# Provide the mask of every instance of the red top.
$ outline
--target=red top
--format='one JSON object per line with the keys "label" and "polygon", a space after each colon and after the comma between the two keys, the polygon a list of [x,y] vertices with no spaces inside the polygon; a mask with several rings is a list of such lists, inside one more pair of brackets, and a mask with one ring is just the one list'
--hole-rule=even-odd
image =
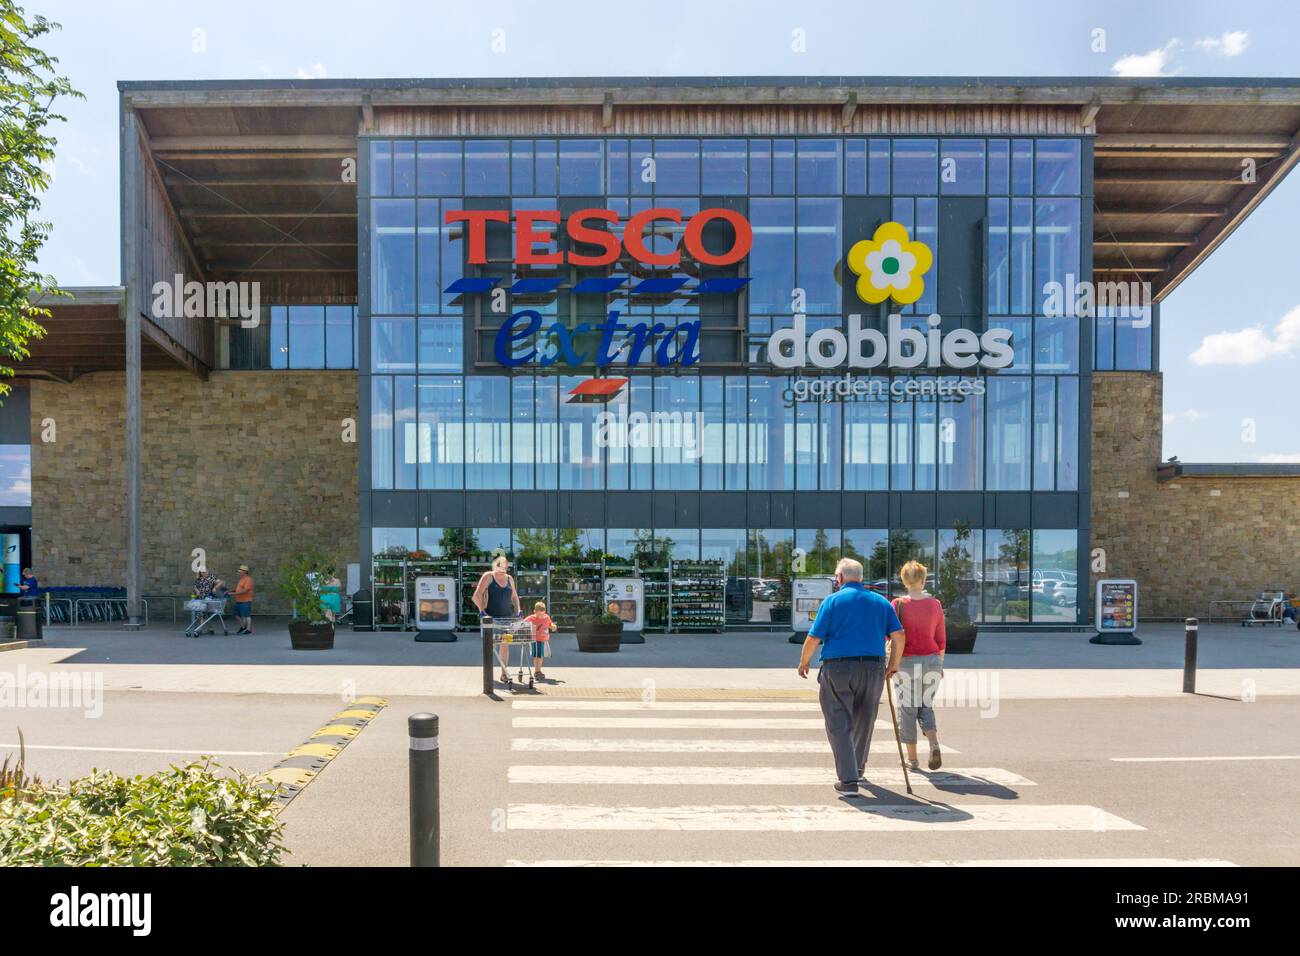
{"label": "red top", "polygon": [[903,656],[922,656],[940,653],[946,648],[946,636],[945,621],[942,606],[938,600],[930,596],[914,599],[905,596],[896,598],[892,602],[904,629],[905,639]]}
{"label": "red top", "polygon": [[557,629],[552,619],[545,612],[536,612],[523,619],[532,626],[533,640],[538,641],[549,641],[550,632]]}

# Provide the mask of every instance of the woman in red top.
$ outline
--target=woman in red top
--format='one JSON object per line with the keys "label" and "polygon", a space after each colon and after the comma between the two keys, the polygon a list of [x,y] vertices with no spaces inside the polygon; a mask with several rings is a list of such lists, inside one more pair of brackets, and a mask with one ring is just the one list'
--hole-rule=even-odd
{"label": "woman in red top", "polygon": [[929,770],[938,770],[942,764],[933,705],[936,690],[943,673],[943,661],[946,645],[946,632],[942,604],[924,591],[928,569],[913,559],[900,568],[900,578],[909,593],[892,601],[904,631],[904,649],[899,672],[894,678],[900,706],[899,730],[902,741],[906,746],[910,770],[919,770],[916,733],[918,722],[930,745]]}

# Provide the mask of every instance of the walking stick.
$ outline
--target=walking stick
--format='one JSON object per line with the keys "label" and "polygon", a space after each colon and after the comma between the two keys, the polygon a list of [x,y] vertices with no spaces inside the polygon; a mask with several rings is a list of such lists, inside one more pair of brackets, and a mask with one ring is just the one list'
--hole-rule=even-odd
{"label": "walking stick", "polygon": [[887,677],[886,682],[887,695],[900,762],[904,777],[906,790],[909,795],[913,794],[907,767],[903,753],[897,718],[892,695],[892,681]]}

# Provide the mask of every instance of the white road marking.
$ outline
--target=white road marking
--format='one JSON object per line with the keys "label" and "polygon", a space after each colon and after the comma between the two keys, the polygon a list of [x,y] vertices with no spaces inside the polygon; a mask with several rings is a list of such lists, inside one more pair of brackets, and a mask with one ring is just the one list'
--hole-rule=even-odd
{"label": "white road marking", "polygon": [[[508,767],[508,782],[520,784],[618,785],[678,786],[682,785],[805,786],[830,785],[836,781],[829,758],[825,767],[666,766],[570,765],[525,765]],[[982,788],[1005,786],[1034,786],[1034,782],[1002,768],[962,768],[958,771],[914,772],[909,775],[915,785],[951,786]],[[904,782],[901,767],[867,767],[867,779],[872,783],[891,786],[902,786]]]}
{"label": "white road marking", "polygon": [[[513,738],[510,745],[513,751],[535,752],[630,753],[806,753],[829,754],[826,740],[772,740],[716,739],[564,738]],[[892,739],[884,740],[877,738],[872,741],[870,749],[872,753],[896,753],[896,745]],[[942,748],[945,755],[956,754],[961,752],[945,743]]]}
{"label": "white road marking", "polygon": [[[282,756],[284,752],[206,750],[151,748],[112,747],[99,747],[76,745],[42,745],[26,743],[25,750],[42,750],[88,752],[168,754],[207,756]],[[16,752],[20,749],[19,743],[0,743],[0,749],[10,749]]]}
{"label": "white road marking", "polygon": [[[544,717],[512,717],[512,728],[624,729],[643,728],[670,729],[728,729],[751,730],[794,729],[824,731],[824,724],[821,718],[719,718],[695,717],[593,717],[548,716]],[[892,729],[892,725],[878,720],[876,729]]]}
{"label": "white road marking", "polygon": [[525,803],[508,806],[507,829],[514,830],[689,831],[841,832],[974,831],[1111,831],[1144,830],[1141,826],[1089,805],[977,804],[973,805],[883,804],[862,800],[838,800],[824,804],[798,805],[690,805],[647,807]]}
{"label": "white road marking", "polygon": [[519,710],[653,711],[730,711],[807,712],[820,713],[820,705],[814,701],[803,702],[793,701],[661,701],[647,702],[636,700],[568,700],[552,698],[535,699],[516,699],[512,701],[512,709]]}
{"label": "white road marking", "polygon": [[647,861],[623,860],[543,860],[535,861],[507,860],[506,865],[512,867],[806,867],[861,867],[882,868],[905,867],[1073,867],[1237,867],[1233,862],[1216,859],[1182,859],[1148,858],[1110,859],[1093,859],[931,860],[837,859],[803,860],[746,860],[728,861],[710,860],[676,861],[657,860]]}
{"label": "white road marking", "polygon": [[1111,762],[1205,762],[1228,761],[1261,761],[1300,760],[1300,755],[1237,755],[1235,756],[1177,756],[1155,757],[1110,757]]}

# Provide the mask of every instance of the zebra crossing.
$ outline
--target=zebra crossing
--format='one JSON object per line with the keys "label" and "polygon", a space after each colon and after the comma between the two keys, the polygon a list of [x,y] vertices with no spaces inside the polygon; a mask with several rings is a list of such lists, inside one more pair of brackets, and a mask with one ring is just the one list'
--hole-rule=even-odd
{"label": "zebra crossing", "polygon": [[[1118,834],[1144,831],[1142,825],[1092,805],[1039,803],[1024,798],[1039,785],[1015,770],[993,766],[951,766],[960,750],[944,745],[947,764],[941,771],[910,774],[915,796],[905,797],[891,722],[879,719],[867,770],[869,800],[844,800],[833,794],[834,775],[818,705],[814,701],[588,700],[537,697],[512,700],[506,829],[512,836],[510,866],[924,865],[929,866],[1006,865],[1015,861],[989,859],[818,859],[810,842],[796,859],[765,858],[754,853],[756,846],[815,840],[820,833],[850,839],[872,834],[1006,833]],[[1217,860],[1116,859],[1106,856],[1105,865],[1224,865]],[[666,856],[619,852],[642,833]],[[1020,861],[1037,865],[1084,865],[1073,854],[1068,859]],[[732,857],[718,856],[714,845],[743,848]],[[707,855],[697,861],[681,855],[681,847]],[[539,855],[531,859],[520,850],[535,845]],[[556,857],[553,847],[582,855]],[[696,841],[684,843],[678,834],[698,834]]]}

